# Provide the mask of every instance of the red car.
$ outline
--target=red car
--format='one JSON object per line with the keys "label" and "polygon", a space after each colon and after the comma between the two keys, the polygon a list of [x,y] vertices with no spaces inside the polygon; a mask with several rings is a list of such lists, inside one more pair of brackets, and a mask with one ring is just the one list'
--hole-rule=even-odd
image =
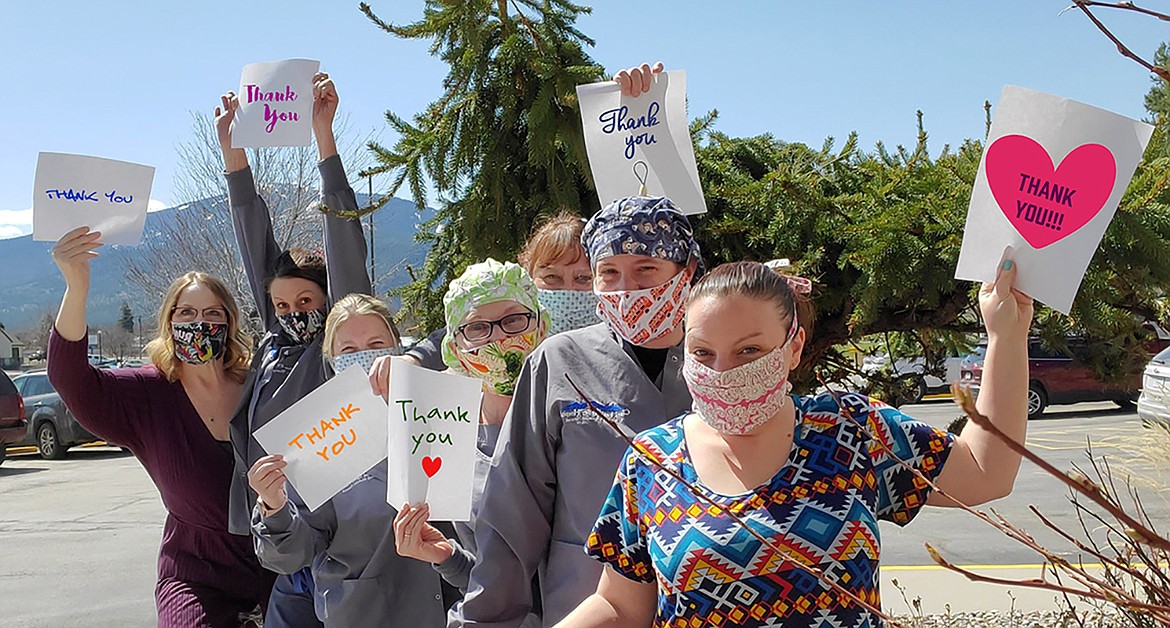
{"label": "red car", "polygon": [[8,444],[17,442],[23,439],[27,429],[23,399],[10,378],[5,372],[0,371],[0,463],[2,463],[6,455],[6,448]]}
{"label": "red car", "polygon": [[[1134,407],[1142,386],[1142,373],[1138,371],[1129,374],[1120,383],[1108,384],[1100,381],[1090,368],[1076,356],[1084,349],[1084,341],[1077,339],[1069,339],[1069,351],[1065,353],[1047,349],[1036,339],[1030,339],[1029,344],[1028,418],[1035,418],[1041,415],[1049,405],[1059,405],[1095,401],[1114,401],[1120,408],[1129,409]],[[972,392],[978,395],[984,363],[980,360],[963,363],[960,376],[960,382],[971,387]],[[1168,345],[1166,340],[1155,340],[1150,349],[1155,353]]]}

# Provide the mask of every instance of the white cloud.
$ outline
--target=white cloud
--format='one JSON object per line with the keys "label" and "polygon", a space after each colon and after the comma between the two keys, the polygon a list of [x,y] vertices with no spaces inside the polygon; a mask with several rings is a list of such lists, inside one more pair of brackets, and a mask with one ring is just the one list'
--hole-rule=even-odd
{"label": "white cloud", "polygon": [[[0,239],[6,239],[24,236],[32,233],[33,210],[30,208],[22,210],[0,210]],[[170,204],[162,200],[151,198],[148,204],[148,212],[154,212],[169,208]]]}
{"label": "white cloud", "polygon": [[30,234],[32,231],[32,208],[22,210],[0,210],[0,239],[5,239],[18,237]]}

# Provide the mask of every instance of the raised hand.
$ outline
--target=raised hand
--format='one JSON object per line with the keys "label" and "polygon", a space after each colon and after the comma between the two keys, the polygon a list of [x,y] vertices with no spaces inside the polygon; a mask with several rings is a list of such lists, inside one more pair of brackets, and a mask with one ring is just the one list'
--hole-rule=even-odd
{"label": "raised hand", "polygon": [[312,128],[317,141],[319,155],[322,160],[337,154],[333,125],[339,102],[339,98],[334,83],[327,73],[319,72],[313,77],[313,99]]}
{"label": "raised hand", "polygon": [[649,91],[657,75],[663,71],[664,67],[661,62],[657,62],[652,66],[646,62],[637,67],[621,70],[612,79],[619,83],[623,95],[632,97],[636,97]]}
{"label": "raised hand", "polygon": [[52,255],[66,282],[67,290],[78,290],[83,293],[88,291],[90,275],[90,260],[99,256],[95,250],[101,246],[101,232],[91,231],[89,227],[79,227],[61,237],[51,251]]}
{"label": "raised hand", "polygon": [[238,97],[230,91],[221,96],[221,106],[215,107],[214,118],[216,133],[224,158],[226,171],[233,172],[245,168],[248,166],[245,150],[232,148],[231,137],[231,130],[239,104]]}
{"label": "raised hand", "polygon": [[1003,263],[994,283],[983,284],[979,294],[979,304],[989,338],[993,336],[1022,342],[1026,339],[1032,321],[1034,310],[1033,299],[1013,288],[1018,268],[1015,263],[1009,260]]}

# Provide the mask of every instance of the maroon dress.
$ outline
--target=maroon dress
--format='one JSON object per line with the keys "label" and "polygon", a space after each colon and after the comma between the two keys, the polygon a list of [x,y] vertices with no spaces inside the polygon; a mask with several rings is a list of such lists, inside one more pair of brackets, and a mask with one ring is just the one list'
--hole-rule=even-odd
{"label": "maroon dress", "polygon": [[108,371],[89,366],[85,341],[68,342],[53,329],[49,345],[48,376],[79,422],[94,435],[132,450],[158,488],[167,513],[158,563],[158,581],[155,594],[160,628],[238,627],[241,617],[267,601],[275,575],[259,566],[250,537],[230,534],[227,527],[229,494],[234,462],[229,443],[213,438],[179,382],[170,382],[154,367]]}

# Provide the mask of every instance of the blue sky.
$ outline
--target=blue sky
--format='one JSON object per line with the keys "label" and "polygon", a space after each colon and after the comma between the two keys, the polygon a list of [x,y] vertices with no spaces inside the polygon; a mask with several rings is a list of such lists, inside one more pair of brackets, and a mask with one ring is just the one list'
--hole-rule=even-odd
{"label": "blue sky", "polygon": [[[770,132],[782,139],[820,145],[828,135],[841,139],[856,129],[867,148],[880,139],[890,145],[913,142],[915,111],[922,108],[933,151],[983,133],[983,101],[995,102],[1004,83],[1051,92],[1140,119],[1150,79],[1142,68],[1121,56],[1078,10],[1060,14],[1066,3],[1056,0],[832,2],[695,2],[598,0],[579,26],[598,43],[589,53],[611,72],[644,61],[663,60],[670,69],[687,69],[691,116],[719,108],[719,129],[734,136]],[[357,9],[357,1],[255,0],[226,4],[186,2],[61,0],[52,2],[4,0],[0,44],[9,96],[0,103],[0,239],[30,232],[32,185],[38,151],[77,152],[148,164],[157,168],[152,195],[158,208],[178,202],[172,189],[177,163],[176,146],[191,136],[191,111],[213,109],[221,93],[238,85],[240,70],[246,63],[294,57],[318,58],[334,78],[354,132],[384,131],[384,111],[412,115],[439,94],[446,67],[429,56],[426,43],[399,41],[375,28]],[[1100,15],[1132,49],[1148,59],[1170,30],[1154,19],[1102,10]],[[421,16],[423,0],[370,0],[381,18],[401,23]]]}

